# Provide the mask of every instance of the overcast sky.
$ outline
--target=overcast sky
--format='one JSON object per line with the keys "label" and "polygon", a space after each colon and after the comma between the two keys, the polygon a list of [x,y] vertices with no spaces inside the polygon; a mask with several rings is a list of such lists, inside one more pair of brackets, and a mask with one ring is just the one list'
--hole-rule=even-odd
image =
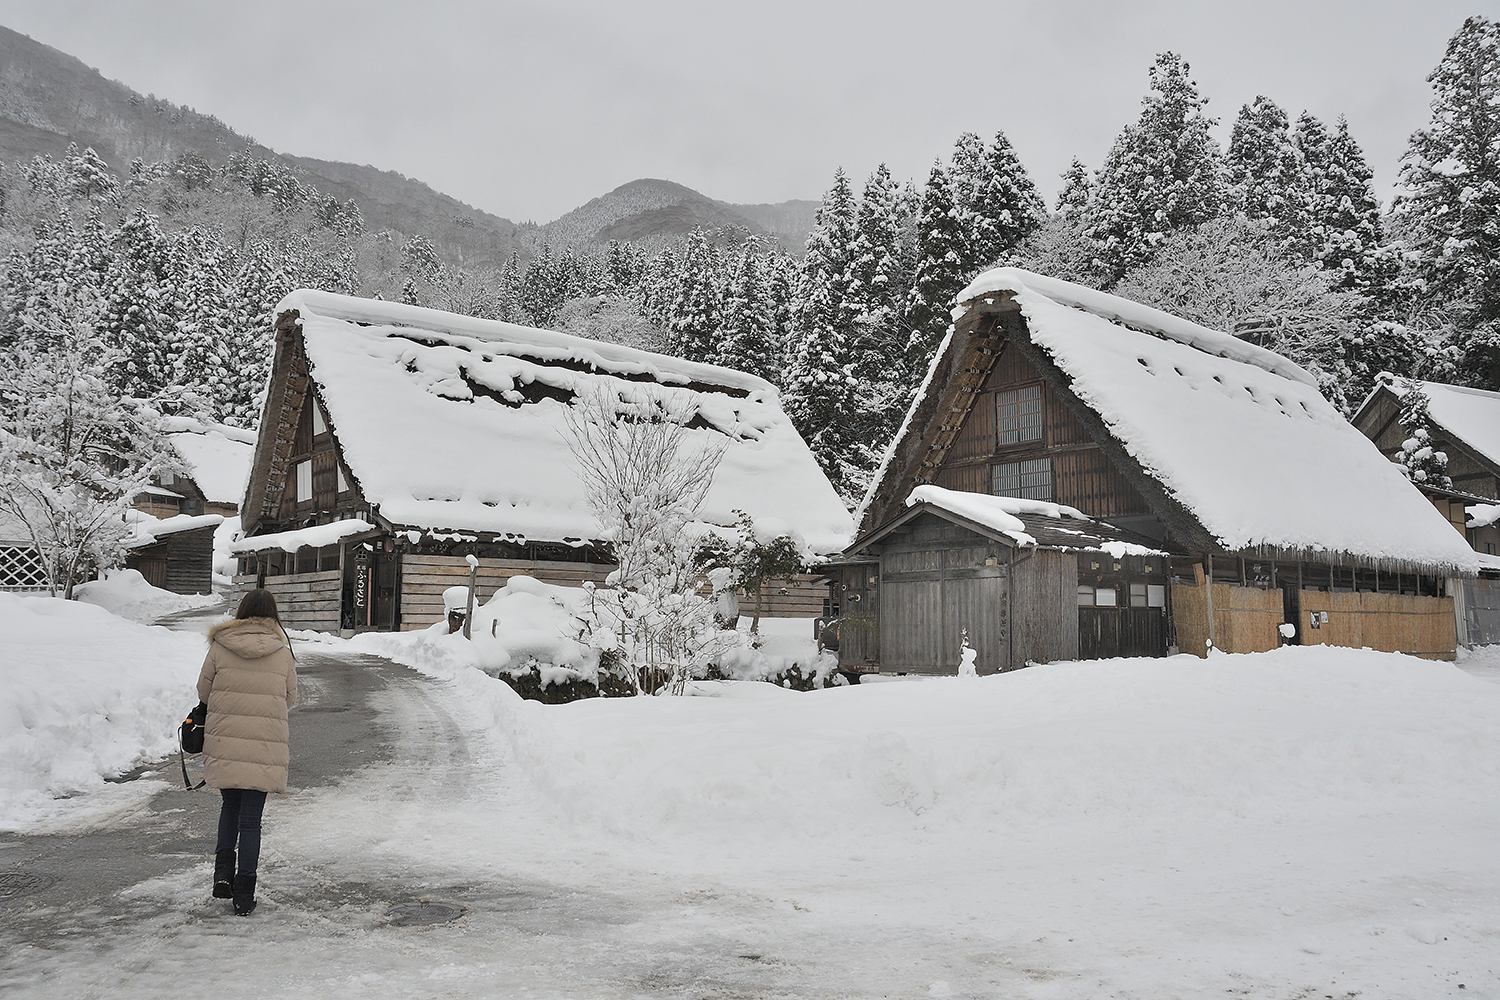
{"label": "overcast sky", "polygon": [[923,180],[934,157],[947,154],[959,132],[1004,130],[1050,203],[1072,156],[1097,168],[1120,128],[1136,116],[1155,52],[1171,49],[1186,56],[1225,144],[1238,107],[1264,93],[1295,115],[1305,108],[1329,122],[1345,114],[1387,197],[1408,135],[1427,121],[1430,92],[1425,80],[1466,15],[1500,16],[1500,0],[1281,0],[1117,2],[835,2],[766,0],[736,5],[658,0],[607,3],[258,1],[254,3],[0,0],[0,23],[68,53],[131,87],[206,112],[279,151],[391,168],[502,217],[545,222],[631,179],[660,176],[736,204],[819,197],[841,164],[859,183],[882,160],[900,177]]}

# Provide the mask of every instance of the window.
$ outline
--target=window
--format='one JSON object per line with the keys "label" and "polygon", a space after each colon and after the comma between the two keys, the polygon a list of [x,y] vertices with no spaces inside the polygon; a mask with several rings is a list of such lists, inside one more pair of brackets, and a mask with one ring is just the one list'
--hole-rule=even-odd
{"label": "window", "polygon": [[337,492],[344,493],[349,491],[349,485],[345,476],[342,465],[337,465]]}
{"label": "window", "polygon": [[1147,585],[1143,583],[1129,583],[1130,607],[1135,608],[1147,606]]}
{"label": "window", "polygon": [[313,500],[312,473],[312,464],[309,459],[298,463],[295,468],[296,476],[296,500],[299,503]]}
{"label": "window", "polygon": [[1165,608],[1165,585],[1147,585],[1147,606],[1153,608]]}
{"label": "window", "polygon": [[1081,585],[1077,587],[1077,603],[1079,607],[1091,607],[1095,605],[1095,592],[1092,586]]}
{"label": "window", "polygon": [[323,418],[320,406],[314,401],[312,404],[312,429],[315,436],[326,433],[327,429],[326,424]]}
{"label": "window", "polygon": [[1040,385],[1031,385],[1012,390],[1004,390],[997,393],[997,444],[1002,445],[1042,440],[1042,398]]}
{"label": "window", "polygon": [[1117,593],[1115,588],[1110,588],[1100,587],[1095,589],[1095,605],[1101,607],[1117,607]]}
{"label": "window", "polygon": [[995,465],[992,471],[992,494],[999,496],[1051,501],[1052,497],[1052,473],[1050,459],[1038,459]]}

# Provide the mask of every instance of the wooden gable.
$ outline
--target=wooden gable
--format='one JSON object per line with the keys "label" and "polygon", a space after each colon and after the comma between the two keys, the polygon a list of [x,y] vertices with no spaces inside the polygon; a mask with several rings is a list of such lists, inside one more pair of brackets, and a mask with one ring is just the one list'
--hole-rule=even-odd
{"label": "wooden gable", "polygon": [[[1449,456],[1448,474],[1455,490],[1486,497],[1500,497],[1500,469],[1484,456],[1474,451],[1435,421],[1433,447]],[[1400,399],[1389,387],[1382,385],[1354,418],[1355,426],[1368,437],[1386,457],[1394,459],[1402,451],[1402,443],[1410,434],[1401,424],[1399,418],[1401,406]]]}
{"label": "wooden gable", "polygon": [[[956,325],[946,352],[937,360],[932,379],[867,506],[859,532],[866,533],[894,518],[913,487],[926,483],[972,492],[993,493],[997,466],[1024,461],[1046,460],[1051,473],[1051,499],[1154,537],[1162,534],[1188,549],[1210,551],[1219,547],[1203,526],[1127,453],[1096,414],[1070,390],[1071,381],[1041,350],[1033,346],[1021,311],[1007,292],[989,301],[974,302]],[[1003,445],[995,432],[1000,394],[1022,387],[1039,387],[1042,403],[1042,437]]]}
{"label": "wooden gable", "polygon": [[[261,425],[241,522],[247,534],[282,530],[364,511],[366,506],[354,477],[343,460],[336,435],[308,375],[308,368],[295,309],[279,315],[276,325],[276,350],[270,387],[261,420]],[[303,487],[311,487],[299,494],[299,477]]]}
{"label": "wooden gable", "polygon": [[[934,473],[932,482],[946,488],[983,493],[994,493],[996,467],[1024,461],[1045,461],[1051,486],[1049,495],[1031,497],[1073,506],[1091,517],[1102,518],[1151,514],[1148,503],[1112,465],[1072,411],[1012,340],[1006,342],[968,412],[963,415],[955,440]],[[1038,396],[1041,406],[1039,436],[1029,440],[1003,441],[997,430],[999,408],[1020,393]]]}

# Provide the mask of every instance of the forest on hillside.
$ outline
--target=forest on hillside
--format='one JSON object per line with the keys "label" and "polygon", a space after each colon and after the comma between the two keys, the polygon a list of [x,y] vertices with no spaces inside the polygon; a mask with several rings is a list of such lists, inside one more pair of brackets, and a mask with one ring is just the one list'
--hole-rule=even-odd
{"label": "forest on hillside", "polygon": [[1312,370],[1329,399],[1348,411],[1384,373],[1500,389],[1500,25],[1476,16],[1460,26],[1428,80],[1434,90],[1430,123],[1410,137],[1394,201],[1380,205],[1363,152],[1344,119],[1329,123],[1258,97],[1238,110],[1227,150],[1211,135],[1214,121],[1183,57],[1164,52],[1150,68],[1139,117],[1122,128],[1103,163],[1093,170],[1075,160],[1050,205],[1002,132],[988,140],[966,132],[920,184],[898,181],[880,164],[859,187],[839,169],[800,257],[740,232],[696,232],[670,245],[542,246],[529,260],[513,254],[504,266],[475,267],[431,234],[370,229],[353,203],[324,194],[284,167],[240,152],[217,168],[193,152],[116,174],[88,148],[0,168],[0,417],[16,432],[24,387],[15,373],[60,349],[86,354],[118,400],[253,427],[269,364],[270,310],[298,286],[387,298],[482,317],[558,329],[755,372],[779,386],[789,413],[846,502],[857,504],[946,333],[954,295],[983,268],[1008,263],[1138,300],[1276,350]]}

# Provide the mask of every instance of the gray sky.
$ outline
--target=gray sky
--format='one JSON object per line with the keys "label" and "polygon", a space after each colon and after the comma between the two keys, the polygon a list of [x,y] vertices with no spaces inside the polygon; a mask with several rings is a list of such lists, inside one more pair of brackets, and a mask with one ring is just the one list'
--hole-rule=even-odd
{"label": "gray sky", "polygon": [[638,176],[668,178],[730,203],[817,198],[841,164],[858,184],[882,160],[900,177],[924,180],[934,156],[947,155],[958,133],[1004,130],[1050,203],[1073,155],[1097,168],[1119,129],[1136,115],[1154,53],[1171,48],[1187,58],[1226,143],[1237,108],[1263,92],[1295,115],[1305,107],[1329,123],[1345,113],[1386,198],[1409,133],[1426,122],[1430,92],[1425,80],[1466,15],[1500,16],[1500,0],[1280,0],[1116,2],[834,2],[766,0],[738,5],[650,0],[625,3],[427,2],[84,2],[80,0],[0,0],[0,23],[78,57],[110,78],[217,117],[279,151],[394,169],[500,216],[544,222]]}

